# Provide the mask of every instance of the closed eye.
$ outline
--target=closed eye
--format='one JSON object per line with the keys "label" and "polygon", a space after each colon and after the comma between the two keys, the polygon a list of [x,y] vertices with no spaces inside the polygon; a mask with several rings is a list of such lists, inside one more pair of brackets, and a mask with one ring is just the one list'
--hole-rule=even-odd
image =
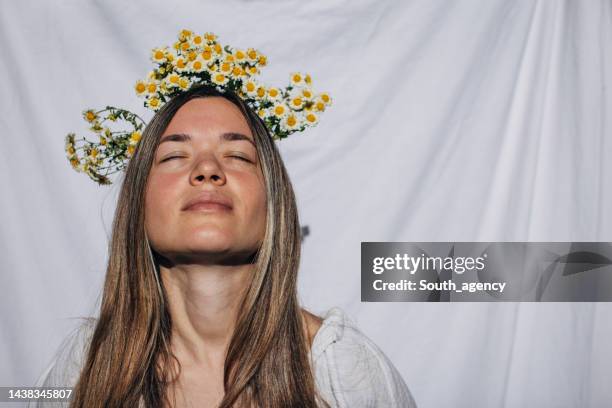
{"label": "closed eye", "polygon": [[231,155],[227,157],[235,158],[249,163],[251,163],[253,162],[249,159],[245,157],[236,155]]}
{"label": "closed eye", "polygon": [[164,158],[164,159],[160,161],[160,163],[164,162],[177,158],[182,158],[185,156],[169,156],[171,157]]}

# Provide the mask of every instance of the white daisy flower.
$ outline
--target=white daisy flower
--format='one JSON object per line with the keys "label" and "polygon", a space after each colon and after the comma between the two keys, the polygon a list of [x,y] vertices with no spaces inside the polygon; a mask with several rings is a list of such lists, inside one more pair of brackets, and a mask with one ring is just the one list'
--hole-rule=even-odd
{"label": "white daisy flower", "polygon": [[192,47],[200,49],[201,48],[204,46],[205,41],[203,37],[199,35],[196,35],[192,37],[189,42]]}
{"label": "white daisy flower", "polygon": [[283,130],[294,130],[298,129],[301,125],[301,122],[299,117],[294,113],[290,113],[282,119],[280,123]]}
{"label": "white daisy flower", "polygon": [[193,61],[189,64],[189,69],[190,71],[198,73],[204,71],[207,65],[203,58],[199,54],[198,57]]}
{"label": "white daisy flower", "polygon": [[161,64],[167,61],[166,49],[157,47],[152,50],[151,55],[151,60],[156,63]]}
{"label": "white daisy flower", "polygon": [[178,86],[181,90],[185,91],[189,89],[192,83],[192,82],[189,78],[185,77],[182,77],[179,79]]}
{"label": "white daisy flower", "polygon": [[313,126],[317,124],[319,120],[319,118],[317,114],[311,111],[309,112],[307,112],[304,116],[304,123],[310,126]]}
{"label": "white daisy flower", "polygon": [[246,78],[246,73],[242,67],[238,65],[234,65],[233,70],[232,68],[231,76],[237,79],[242,79]]}
{"label": "white daisy flower", "polygon": [[157,81],[149,81],[146,85],[146,90],[147,94],[151,95],[157,93],[159,85],[159,82]]}
{"label": "white daisy flower", "polygon": [[179,41],[184,42],[184,41],[188,41],[192,37],[193,33],[191,30],[184,29],[179,33],[178,37]]}
{"label": "white daisy flower", "polygon": [[178,72],[186,72],[189,68],[187,59],[183,56],[178,56],[173,62],[174,69]]}
{"label": "white daisy flower", "polygon": [[267,97],[272,101],[277,101],[281,99],[282,97],[282,95],[280,91],[277,87],[269,87],[267,91]]}
{"label": "white daisy flower", "polygon": [[288,102],[289,106],[294,110],[299,110],[303,108],[304,106],[305,101],[303,97],[299,96],[295,96],[295,97],[290,98]]}
{"label": "white daisy flower", "polygon": [[233,69],[233,65],[232,63],[227,61],[223,61],[219,66],[219,72],[223,73],[223,74],[227,75],[231,74],[231,73]]}
{"label": "white daisy flower", "polygon": [[271,108],[271,112],[275,117],[280,118],[284,118],[289,113],[289,109],[288,106],[281,102],[276,104]]}
{"label": "white daisy flower", "polygon": [[246,53],[248,61],[252,63],[256,63],[258,60],[260,54],[254,49],[253,48],[249,48]]}
{"label": "white daisy flower", "polygon": [[242,90],[250,97],[255,97],[257,94],[258,85],[256,81],[250,79],[244,83],[242,87]]}
{"label": "white daisy flower", "polygon": [[324,92],[319,94],[317,99],[321,100],[327,106],[331,106],[332,102],[331,98],[328,93]]}
{"label": "white daisy flower", "polygon": [[314,93],[311,88],[307,87],[305,87],[301,89],[301,95],[303,99],[307,101],[311,101],[314,97]]}
{"label": "white daisy flower", "polygon": [[265,119],[268,115],[269,117],[269,111],[266,109],[262,108],[257,111],[258,116],[262,119]]}
{"label": "white daisy flower", "polygon": [[172,73],[165,78],[167,88],[179,87],[179,82],[181,78],[177,73]]}
{"label": "white daisy flower", "polygon": [[214,84],[219,85],[224,85],[229,81],[228,76],[223,73],[219,72],[218,72],[211,75],[211,80]]}
{"label": "white daisy flower", "polygon": [[294,86],[301,86],[305,85],[304,75],[301,73],[297,72],[293,72],[290,77],[291,85]]}
{"label": "white daisy flower", "polygon": [[208,65],[212,65],[215,61],[215,57],[213,51],[205,48],[200,54],[200,56],[204,62]]}
{"label": "white daisy flower", "polygon": [[164,81],[159,81],[158,88],[159,86],[159,91],[162,95],[166,95],[170,93],[171,89],[168,88],[168,84],[166,80],[162,80]]}
{"label": "white daisy flower", "polygon": [[214,33],[208,32],[204,34],[204,39],[209,43],[215,43],[217,39],[217,37]]}
{"label": "white daisy flower", "polygon": [[134,87],[136,92],[138,96],[143,96],[147,89],[146,84],[144,81],[140,80],[138,80],[135,85]]}
{"label": "white daisy flower", "polygon": [[146,102],[146,106],[155,111],[157,111],[161,106],[161,101],[158,97],[154,96],[150,96],[152,97],[147,98]]}
{"label": "white daisy flower", "polygon": [[238,63],[242,63],[246,61],[247,57],[247,53],[244,51],[240,49],[236,49],[233,54],[236,62]]}
{"label": "white daisy flower", "polygon": [[258,86],[256,90],[256,97],[259,99],[263,99],[265,98],[267,94],[266,90],[264,86]]}
{"label": "white daisy flower", "polygon": [[211,44],[212,48],[214,54],[221,57],[221,56],[225,55],[225,51],[222,46],[218,43],[213,43],[215,44]]}

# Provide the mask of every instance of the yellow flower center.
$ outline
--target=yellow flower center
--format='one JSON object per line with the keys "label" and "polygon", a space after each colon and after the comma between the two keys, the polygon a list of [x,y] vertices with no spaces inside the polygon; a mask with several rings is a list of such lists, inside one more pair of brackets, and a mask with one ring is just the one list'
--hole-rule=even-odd
{"label": "yellow flower center", "polygon": [[180,58],[178,59],[176,64],[178,68],[182,68],[181,69],[185,67],[185,62],[183,58]]}
{"label": "yellow flower center", "polygon": [[179,81],[179,77],[177,75],[173,75],[169,77],[169,81],[174,84],[177,84]]}
{"label": "yellow flower center", "polygon": [[233,69],[232,74],[235,76],[241,76],[243,75],[243,71],[241,67],[237,66],[236,65]]}
{"label": "yellow flower center", "polygon": [[305,89],[304,89],[302,93],[305,98],[309,98],[313,95],[312,94],[309,90]]}
{"label": "yellow flower center", "polygon": [[193,64],[193,68],[196,70],[201,70],[202,68],[202,62],[200,61],[195,61]]}
{"label": "yellow flower center", "polygon": [[212,57],[212,55],[210,51],[203,51],[202,54],[201,54],[204,60],[209,61]]}
{"label": "yellow flower center", "polygon": [[249,82],[246,84],[246,88],[248,92],[253,92],[255,89],[255,84],[251,82]]}
{"label": "yellow flower center", "polygon": [[185,51],[189,49],[189,44],[186,42],[185,42],[181,44],[181,48],[184,52]]}
{"label": "yellow flower center", "polygon": [[265,92],[266,93],[264,88],[263,87],[259,87],[261,88],[258,88],[257,92],[257,96],[261,98],[265,96]]}
{"label": "yellow flower center", "polygon": [[302,99],[299,97],[295,97],[297,98],[294,98],[292,102],[293,102],[293,105],[297,107],[301,106],[302,102]]}
{"label": "yellow flower center", "polygon": [[274,113],[279,116],[283,114],[285,110],[284,106],[280,105],[279,105],[274,108]]}
{"label": "yellow flower center", "polygon": [[287,119],[287,124],[292,127],[293,126],[295,126],[297,122],[297,118],[296,120],[295,116],[289,116]]}
{"label": "yellow flower center", "polygon": [[157,87],[155,83],[149,83],[148,86],[148,92],[152,93],[156,91]]}
{"label": "yellow flower center", "polygon": [[154,56],[156,60],[160,60],[164,58],[165,55],[163,51],[159,50],[157,50]]}
{"label": "yellow flower center", "polygon": [[245,58],[245,54],[242,50],[238,50],[235,55],[236,57],[236,59],[241,60]]}
{"label": "yellow flower center", "polygon": [[311,113],[306,115],[306,119],[310,122],[315,122],[316,120],[316,116],[313,114]]}
{"label": "yellow flower center", "polygon": [[315,104],[315,108],[319,111],[324,111],[325,107],[324,103],[320,102],[318,102]]}
{"label": "yellow flower center", "polygon": [[329,95],[325,94],[321,94],[321,99],[326,103],[327,103],[331,100],[330,99]]}
{"label": "yellow flower center", "polygon": [[293,79],[294,82],[300,82],[301,80],[301,75],[297,74],[294,74],[292,79]]}
{"label": "yellow flower center", "polygon": [[94,112],[90,111],[89,110],[86,114],[87,120],[91,122],[92,121],[96,118],[96,116]]}
{"label": "yellow flower center", "polygon": [[222,82],[226,79],[225,78],[224,74],[217,74],[216,77],[217,82]]}
{"label": "yellow flower center", "polygon": [[139,82],[140,83],[137,83],[135,88],[137,93],[143,93],[145,90],[146,89],[144,84]]}
{"label": "yellow flower center", "polygon": [[254,60],[255,59],[257,58],[257,52],[254,50],[249,50],[248,53],[249,58]]}
{"label": "yellow flower center", "polygon": [[270,97],[275,98],[278,94],[278,90],[274,88],[268,90]]}

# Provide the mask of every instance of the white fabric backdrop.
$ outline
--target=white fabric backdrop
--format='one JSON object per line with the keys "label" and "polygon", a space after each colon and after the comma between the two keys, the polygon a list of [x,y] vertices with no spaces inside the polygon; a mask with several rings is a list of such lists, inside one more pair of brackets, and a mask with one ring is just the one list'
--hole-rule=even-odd
{"label": "white fabric backdrop", "polygon": [[303,304],[318,313],[334,305],[343,307],[396,364],[421,407],[603,407],[612,404],[612,349],[612,305],[604,303],[488,303],[484,304],[360,303],[360,241],[612,241],[612,130],[611,126],[612,42],[612,5],[611,1],[423,1],[401,2],[370,0],[175,2],[65,1],[45,2],[0,2],[0,73],[3,79],[0,112],[1,253],[0,385],[31,385],[75,322],[71,317],[94,314],[104,272],[107,242],[117,188],[100,187],[69,168],[63,152],[63,136],[69,131],[82,131],[81,109],[112,104],[145,113],[132,85],[150,69],[148,50],[171,42],[180,28],[217,32],[222,43],[260,49],[270,61],[262,78],[268,83],[285,84],[291,70],[311,72],[316,90],[328,90],[335,100],[318,127],[279,143],[298,195],[301,220],[311,231],[304,244],[300,284]]}

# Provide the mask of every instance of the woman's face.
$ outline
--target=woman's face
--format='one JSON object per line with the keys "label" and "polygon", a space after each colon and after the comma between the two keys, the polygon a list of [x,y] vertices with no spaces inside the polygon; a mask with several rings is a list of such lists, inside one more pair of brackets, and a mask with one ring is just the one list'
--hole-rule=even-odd
{"label": "woman's face", "polygon": [[[178,110],[160,139],[149,175],[145,203],[145,227],[149,241],[154,250],[172,262],[192,263],[201,262],[241,263],[245,261],[259,248],[265,232],[266,212],[266,195],[263,177],[254,143],[254,138],[246,121],[239,109],[231,102],[220,96],[191,99]],[[209,201],[186,209],[188,204],[198,200]]]}

